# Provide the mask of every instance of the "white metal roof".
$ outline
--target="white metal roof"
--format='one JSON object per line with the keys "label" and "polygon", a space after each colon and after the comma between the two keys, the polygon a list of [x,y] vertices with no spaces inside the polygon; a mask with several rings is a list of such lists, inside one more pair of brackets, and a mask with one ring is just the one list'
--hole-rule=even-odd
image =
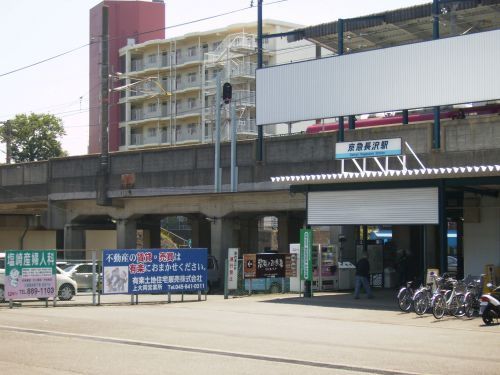
{"label": "white metal roof", "polygon": [[306,175],[296,175],[271,177],[271,182],[280,183],[286,182],[298,184],[316,184],[336,182],[340,183],[344,182],[361,181],[366,182],[370,181],[412,179],[445,178],[468,177],[491,176],[500,176],[500,163],[493,165],[469,166],[456,167],[434,168],[398,170],[378,171],[354,172],[316,174]]}

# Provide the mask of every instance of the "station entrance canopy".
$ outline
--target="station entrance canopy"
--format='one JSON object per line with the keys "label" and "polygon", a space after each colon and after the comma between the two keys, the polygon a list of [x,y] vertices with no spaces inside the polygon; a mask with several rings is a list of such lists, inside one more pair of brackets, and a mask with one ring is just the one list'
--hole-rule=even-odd
{"label": "station entrance canopy", "polygon": [[388,224],[439,224],[440,186],[462,188],[469,185],[482,185],[485,190],[492,186],[496,192],[500,183],[500,165],[484,165],[443,168],[430,168],[338,173],[271,177],[272,182],[289,186],[291,192],[307,192],[307,221],[309,225]]}
{"label": "station entrance canopy", "polygon": [[294,122],[313,119],[410,109],[494,100],[500,99],[500,73],[496,67],[500,58],[500,29],[474,34],[363,52],[260,69],[256,71],[257,89],[257,125]]}

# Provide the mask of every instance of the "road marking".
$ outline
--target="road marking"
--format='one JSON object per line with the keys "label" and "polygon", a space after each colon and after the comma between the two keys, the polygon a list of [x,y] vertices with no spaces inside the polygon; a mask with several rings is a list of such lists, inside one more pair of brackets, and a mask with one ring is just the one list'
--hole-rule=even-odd
{"label": "road marking", "polygon": [[282,357],[276,357],[263,355],[217,350],[205,348],[191,347],[150,342],[89,335],[43,330],[32,329],[10,326],[4,326],[0,325],[0,330],[38,335],[43,335],[55,337],[70,338],[99,342],[134,346],[174,351],[178,351],[202,354],[214,355],[244,359],[305,366],[365,373],[384,375],[394,375],[398,374],[407,375],[417,375],[420,373],[390,370],[386,369],[362,367],[358,366],[311,361],[301,360]]}

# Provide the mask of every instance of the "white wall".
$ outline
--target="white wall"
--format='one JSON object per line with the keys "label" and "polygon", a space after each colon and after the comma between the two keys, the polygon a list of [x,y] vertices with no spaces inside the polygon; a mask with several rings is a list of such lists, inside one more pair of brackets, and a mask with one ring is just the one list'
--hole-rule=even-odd
{"label": "white wall", "polygon": [[393,111],[403,108],[410,109],[499,99],[500,93],[500,76],[496,65],[500,59],[500,30],[496,30],[462,36],[344,55],[330,58],[277,66],[256,70],[257,104],[257,125],[293,122],[304,120],[361,114]]}
{"label": "white wall", "polygon": [[500,264],[500,198],[482,197],[480,207],[480,223],[464,223],[464,274],[479,275],[484,272],[484,266],[487,264],[493,264],[498,267]]}
{"label": "white wall", "polygon": [[115,230],[86,230],[86,236],[85,240],[86,246],[86,250],[116,249],[117,243],[117,236]]}
{"label": "white wall", "polygon": [[[24,238],[24,243],[23,248],[26,249],[37,250],[56,249],[56,231],[47,230],[35,231],[32,230],[27,232]],[[20,249],[20,239],[25,229],[5,229],[0,231],[0,250],[15,250]]]}

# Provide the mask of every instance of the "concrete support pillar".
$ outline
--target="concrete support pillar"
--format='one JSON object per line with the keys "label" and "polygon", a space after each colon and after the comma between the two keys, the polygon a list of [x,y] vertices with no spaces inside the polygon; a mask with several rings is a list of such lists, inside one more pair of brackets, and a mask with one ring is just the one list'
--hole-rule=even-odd
{"label": "concrete support pillar", "polygon": [[284,214],[277,216],[278,220],[278,252],[281,253],[287,253],[289,250],[289,245],[288,241],[289,235],[289,228],[288,215]]}
{"label": "concrete support pillar", "polygon": [[67,223],[64,228],[64,241],[65,259],[85,259],[85,230]]}
{"label": "concrete support pillar", "polygon": [[159,225],[157,226],[152,226],[147,229],[146,228],[143,232],[143,248],[150,248],[157,249],[161,248],[161,230]]}
{"label": "concrete support pillar", "polygon": [[137,228],[136,221],[132,219],[117,219],[116,222],[117,246],[118,249],[135,249],[137,245]]}
{"label": "concrete support pillar", "polygon": [[211,249],[211,222],[204,217],[196,217],[198,218],[193,218],[188,221],[191,227],[191,232],[192,248],[204,248]]}
{"label": "concrete support pillar", "polygon": [[[229,219],[223,219],[215,218],[211,223],[211,243],[210,250],[211,254],[215,256],[219,262],[219,264],[223,265],[227,257],[227,251],[229,247],[238,247],[238,244],[235,239],[233,220]],[[221,266],[221,276],[223,271]]]}
{"label": "concrete support pillar", "polygon": [[240,228],[239,232],[240,236],[239,246],[242,254],[247,253],[256,253],[258,250],[258,218],[250,218],[252,219],[240,220]]}
{"label": "concrete support pillar", "polygon": [[289,244],[294,243],[300,243],[300,230],[304,224],[304,220],[300,218],[292,217],[286,215],[278,215],[278,251],[281,253],[289,253]]}

